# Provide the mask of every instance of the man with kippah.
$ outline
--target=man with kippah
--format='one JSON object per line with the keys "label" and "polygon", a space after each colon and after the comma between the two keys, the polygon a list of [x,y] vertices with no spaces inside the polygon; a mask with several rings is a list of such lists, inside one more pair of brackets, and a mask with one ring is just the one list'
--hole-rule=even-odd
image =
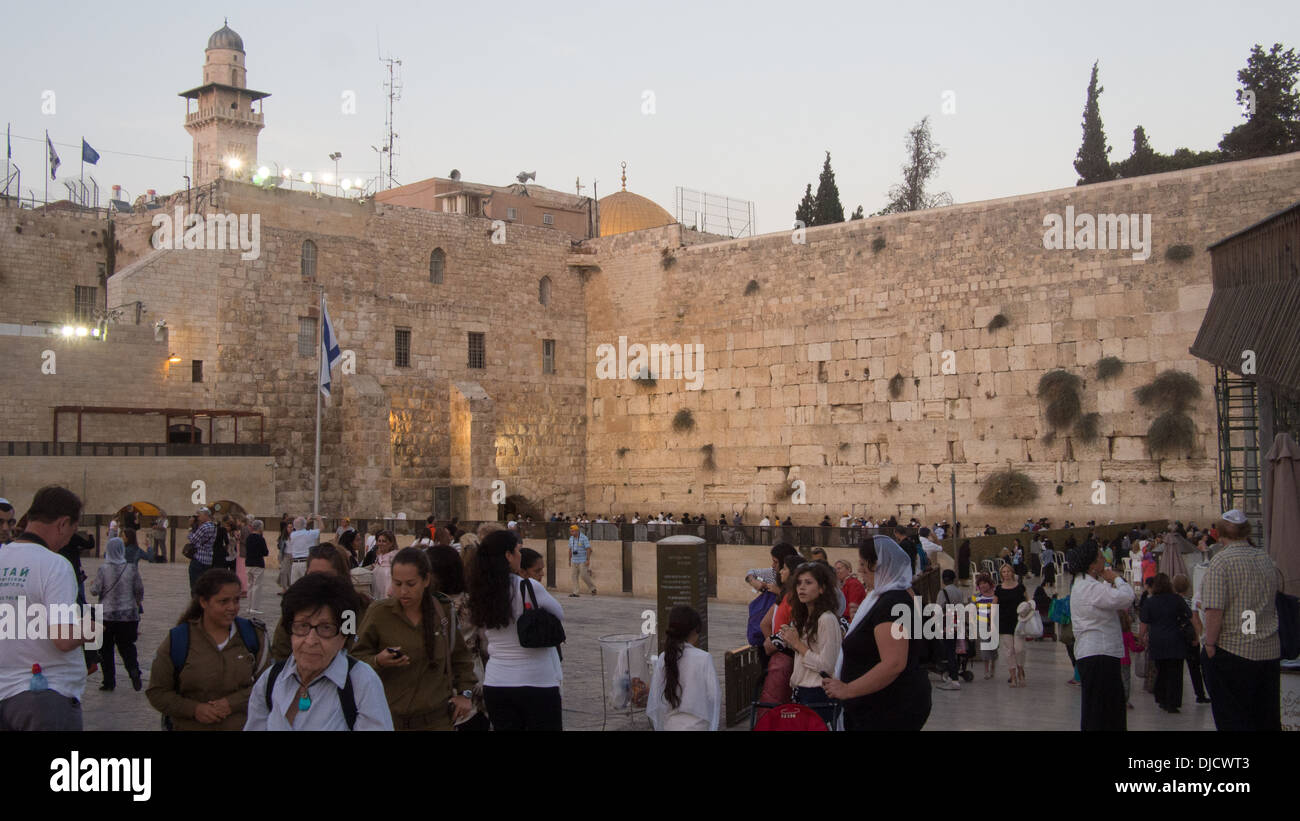
{"label": "man with kippah", "polygon": [[1201,663],[1216,725],[1219,730],[1281,731],[1280,681],[1280,643],[1275,600],[1279,577],[1275,565],[1263,549],[1249,542],[1251,527],[1242,511],[1234,509],[1224,513],[1217,526],[1221,539],[1220,549],[1211,560],[1200,589],[1200,606],[1204,613],[1204,630]]}
{"label": "man with kippah", "polygon": [[578,525],[571,525],[569,542],[572,583],[573,590],[569,597],[579,597],[579,578],[585,583],[594,597],[597,592],[589,568],[589,560],[592,550],[588,537],[580,531]]}

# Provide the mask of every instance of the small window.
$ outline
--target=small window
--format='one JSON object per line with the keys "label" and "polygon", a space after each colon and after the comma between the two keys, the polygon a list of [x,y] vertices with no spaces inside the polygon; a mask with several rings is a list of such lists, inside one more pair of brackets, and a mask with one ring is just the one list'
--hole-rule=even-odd
{"label": "small window", "polygon": [[317,247],[315,243],[309,239],[303,242],[301,258],[301,274],[304,279],[313,279],[316,277],[317,259]]}
{"label": "small window", "polygon": [[554,225],[554,219],[553,215],[548,213],[543,213],[543,225]]}
{"label": "small window", "polygon": [[199,360],[192,360],[192,383],[203,383],[203,361]]}
{"label": "small window", "polygon": [[395,352],[394,363],[396,367],[410,367],[411,330],[408,328],[397,328],[395,331]]}
{"label": "small window", "polygon": [[468,335],[468,368],[481,369],[485,368],[485,334],[470,332]]}
{"label": "small window", "polygon": [[555,374],[555,340],[551,339],[543,339],[543,348],[542,365],[544,374]]}
{"label": "small window", "polygon": [[74,314],[76,322],[93,322],[97,299],[97,287],[75,286],[74,299]]}
{"label": "small window", "polygon": [[445,264],[445,252],[440,248],[436,248],[430,253],[429,268],[430,282],[433,284],[443,284],[444,280]]}
{"label": "small window", "polygon": [[303,357],[310,357],[315,355],[316,349],[317,319],[313,317],[299,317],[298,354]]}
{"label": "small window", "polygon": [[517,219],[517,208],[507,208],[507,219],[512,221]]}
{"label": "small window", "polygon": [[97,274],[101,282],[107,277],[107,268],[106,263],[101,262],[97,264]]}
{"label": "small window", "polygon": [[543,277],[539,282],[539,302],[543,305],[548,305],[551,297],[551,281],[549,277]]}

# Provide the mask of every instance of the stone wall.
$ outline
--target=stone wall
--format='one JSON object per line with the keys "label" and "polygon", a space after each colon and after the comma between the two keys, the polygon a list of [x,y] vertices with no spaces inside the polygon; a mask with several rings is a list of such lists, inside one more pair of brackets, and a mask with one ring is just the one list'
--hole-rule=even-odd
{"label": "stone wall", "polygon": [[[959,520],[1019,526],[1029,514],[1073,521],[1175,517],[1202,521],[1218,510],[1213,369],[1188,353],[1211,293],[1208,245],[1293,202],[1300,187],[1300,154],[1283,156],[809,229],[802,244],[790,232],[709,244],[686,245],[679,225],[590,241],[600,270],[587,281],[589,420],[587,447],[587,509],[604,512],[744,512],[749,523],[773,512],[806,524],[845,512],[933,519],[949,516],[949,473],[956,472]],[[1197,437],[1190,453],[1155,459],[1146,446],[1146,430],[1158,411],[1138,406],[1132,392],[1165,368],[1193,373],[1204,393],[1191,410]],[[686,390],[684,381],[661,377],[653,387],[597,377],[598,345],[630,342],[704,344],[703,390]],[[1151,214],[1153,241],[1147,260],[1125,250],[1048,250],[1044,244],[1045,216],[1069,207],[1088,214]],[[1051,439],[1035,389],[1042,374],[1057,367],[1083,377],[1082,412],[1101,414],[1101,440],[1088,445],[1066,429]],[[1031,476],[1040,494],[1036,503],[1008,510],[981,506],[975,498],[989,474],[1008,465]],[[1096,361],[1111,354],[1125,361],[1123,374],[1104,383],[1095,378]],[[692,411],[694,428],[679,433],[671,422],[681,409]],[[1172,245],[1191,245],[1193,256],[1179,263],[1165,257]],[[1093,505],[1094,479],[1105,482],[1106,504]],[[805,504],[795,504],[789,485],[802,479]],[[1010,321],[1004,328],[988,329],[999,313]],[[948,350],[956,372],[942,372]],[[712,444],[712,468],[700,448]]]}
{"label": "stone wall", "polygon": [[71,323],[74,317],[75,286],[97,287],[97,307],[105,308],[105,285],[100,273],[100,264],[108,272],[107,222],[92,215],[61,211],[31,210],[0,206],[0,285],[6,296],[0,302],[0,323],[27,325],[38,322]]}
{"label": "stone wall", "polygon": [[[184,363],[167,383],[169,389],[189,380],[189,361],[204,360],[205,382],[193,387],[207,407],[262,411],[268,414],[266,438],[278,463],[276,508],[301,510],[311,505],[317,359],[298,352],[299,317],[315,317],[319,288],[323,287],[339,344],[354,357],[356,374],[374,381],[384,400],[337,367],[322,419],[322,512],[374,516],[403,511],[420,519],[432,509],[434,486],[450,484],[449,396],[451,380],[478,382],[494,405],[495,430],[485,434],[495,457],[495,476],[476,476],[475,491],[499,477],[509,491],[558,509],[578,509],[583,493],[585,319],[579,277],[566,268],[570,239],[554,230],[510,225],[501,244],[491,242],[490,220],[221,183],[212,210],[260,216],[260,256],[242,261],[240,251],[175,250],[149,251],[143,237],[153,228],[141,217],[121,230],[124,248],[136,249],[136,260],[109,280],[114,301],[144,299],[153,318],[166,318],[173,351]],[[386,507],[369,509],[378,499],[357,486],[357,470],[370,471],[368,481],[389,483]],[[468,332],[486,334],[486,368],[468,368]],[[301,252],[306,239],[318,246],[316,280],[302,277]],[[395,331],[411,330],[410,367],[395,365]],[[447,254],[443,284],[430,283],[429,254],[437,246]],[[542,374],[542,339],[556,339],[556,374]],[[376,453],[371,416],[384,420],[391,456]],[[552,280],[550,305],[538,303],[538,281],[545,275]]]}

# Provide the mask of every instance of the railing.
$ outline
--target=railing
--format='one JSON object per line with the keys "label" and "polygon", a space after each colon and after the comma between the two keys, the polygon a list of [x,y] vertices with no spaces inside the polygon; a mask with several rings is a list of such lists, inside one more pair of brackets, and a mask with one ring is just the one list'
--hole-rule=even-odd
{"label": "railing", "polygon": [[153,457],[268,457],[271,452],[269,443],[117,443],[0,441],[0,456],[52,457],[65,456]]}

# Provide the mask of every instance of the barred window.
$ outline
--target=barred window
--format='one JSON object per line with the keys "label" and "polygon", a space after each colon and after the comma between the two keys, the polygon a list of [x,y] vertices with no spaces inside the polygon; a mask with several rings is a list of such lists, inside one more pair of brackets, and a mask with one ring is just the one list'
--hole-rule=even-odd
{"label": "barred window", "polygon": [[551,280],[548,276],[544,276],[539,282],[539,302],[543,305],[548,305],[550,300],[551,292]]}
{"label": "barred window", "polygon": [[542,365],[544,374],[555,374],[555,339],[543,339]]}
{"label": "barred window", "polygon": [[303,242],[301,257],[301,274],[304,279],[313,279],[316,277],[317,259],[317,245],[311,240],[307,240]]}
{"label": "barred window", "polygon": [[507,220],[517,220],[517,208],[507,208]]}
{"label": "barred window", "polygon": [[394,363],[396,367],[410,367],[411,331],[409,328],[395,328],[395,354]]}
{"label": "barred window", "polygon": [[468,335],[468,368],[481,369],[485,368],[485,334],[470,332]]}
{"label": "barred window", "polygon": [[192,383],[203,383],[203,360],[192,360]]}
{"label": "barred window", "polygon": [[308,357],[316,355],[316,348],[317,320],[313,317],[299,317],[298,346],[298,356]]}
{"label": "barred window", "polygon": [[433,284],[443,284],[444,280],[445,264],[446,253],[440,248],[435,248],[430,255],[429,266],[430,282]]}
{"label": "barred window", "polygon": [[543,213],[543,225],[554,225],[554,219],[553,215],[548,213]]}
{"label": "barred window", "polygon": [[74,314],[76,322],[93,322],[97,299],[97,287],[75,286],[74,299]]}

